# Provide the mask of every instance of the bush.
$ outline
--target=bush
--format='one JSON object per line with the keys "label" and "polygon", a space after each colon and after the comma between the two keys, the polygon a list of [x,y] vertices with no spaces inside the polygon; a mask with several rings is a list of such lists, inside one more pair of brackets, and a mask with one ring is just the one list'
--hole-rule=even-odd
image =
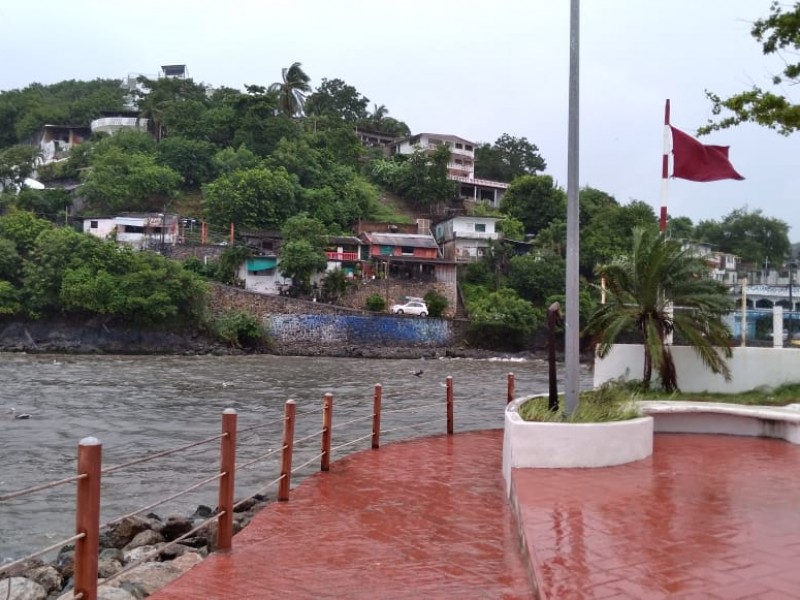
{"label": "bush", "polygon": [[375,312],[383,312],[386,308],[386,302],[384,297],[378,293],[374,293],[367,298],[366,303],[366,309]]}
{"label": "bush", "polygon": [[429,316],[434,317],[441,317],[448,305],[447,298],[435,291],[431,290],[425,294],[424,299],[429,311]]}
{"label": "bush", "polygon": [[253,348],[262,344],[265,339],[265,335],[260,323],[254,316],[244,311],[239,310],[227,311],[216,320],[216,332],[219,338],[234,347],[242,347]]}

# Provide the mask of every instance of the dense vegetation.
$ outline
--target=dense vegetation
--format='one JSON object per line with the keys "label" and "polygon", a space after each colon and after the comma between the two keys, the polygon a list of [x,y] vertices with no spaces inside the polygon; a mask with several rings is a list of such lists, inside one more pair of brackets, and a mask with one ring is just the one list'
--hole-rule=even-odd
{"label": "dense vegetation", "polygon": [[[212,241],[224,239],[230,230],[283,230],[282,272],[300,289],[308,288],[310,276],[325,264],[319,235],[347,233],[360,220],[404,222],[409,212],[427,216],[434,208],[462,208],[456,184],[447,178],[448,148],[387,158],[381,150],[362,147],[355,128],[397,137],[410,134],[410,127],[339,78],[324,78],[315,90],[300,63],[293,63],[272,83],[246,85],[244,90],[213,88],[189,79],[138,79],[138,88],[129,94],[116,80],[71,81],[0,92],[0,183],[6,184],[0,200],[0,313],[34,316],[55,312],[116,315],[128,319],[156,321],[174,315],[197,320],[203,295],[200,275],[231,282],[246,249],[230,247],[218,263],[207,266],[191,260],[186,271],[159,257],[132,253],[50,224],[61,222],[74,197],[62,189],[32,190],[23,183],[33,172],[37,154],[26,143],[45,122],[87,126],[92,119],[135,102],[150,131],[98,136],[72,150],[69,159],[37,169],[39,178],[49,182],[77,181],[82,215],[110,214],[126,211],[170,211],[209,222]],[[480,261],[465,268],[460,278],[472,322],[471,339],[517,350],[528,345],[532,332],[542,325],[545,307],[564,296],[566,194],[550,175],[535,143],[503,132],[494,143],[483,141],[476,144],[475,176],[511,183],[498,211],[485,206],[469,207],[477,214],[499,215],[505,238],[529,244],[494,244]],[[587,187],[580,192],[581,316],[591,314],[598,299],[596,268],[629,251],[634,227],[655,233],[658,220],[649,202],[634,200],[622,205],[609,192]],[[694,223],[686,217],[670,217],[667,230],[670,237],[705,242],[754,264],[781,264],[790,254],[787,223],[742,208],[720,219]],[[321,289],[326,299],[340,299],[346,283],[330,275]],[[251,325],[232,315],[225,335],[246,340]],[[774,11],[758,33],[786,26]],[[404,199],[403,211],[382,200],[388,191]],[[771,43],[784,47],[785,39],[770,37]]]}

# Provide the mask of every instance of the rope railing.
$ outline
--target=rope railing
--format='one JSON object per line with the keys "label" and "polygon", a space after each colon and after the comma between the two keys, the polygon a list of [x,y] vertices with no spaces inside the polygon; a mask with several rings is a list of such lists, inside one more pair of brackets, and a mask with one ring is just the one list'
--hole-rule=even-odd
{"label": "rope railing", "polygon": [[102,474],[109,474],[123,469],[132,466],[167,456],[214,441],[219,440],[228,434],[223,433],[215,436],[174,448],[152,454],[117,465],[102,469]]}
{"label": "rope railing", "polygon": [[283,448],[275,448],[260,456],[247,462],[240,464],[236,464],[236,470],[242,470],[248,468],[253,465],[257,463],[262,461],[271,455],[276,453]]}
{"label": "rope railing", "polygon": [[41,556],[84,537],[85,533],[80,533],[71,537],[64,539],[49,546],[41,549],[15,561],[0,566],[0,575],[1,575],[12,570],[16,567],[25,563],[28,561]]}
{"label": "rope railing", "polygon": [[246,433],[258,429],[272,425],[280,424],[284,418],[280,417],[282,418],[277,418],[266,422],[253,425],[244,428],[238,429],[238,434]]}
{"label": "rope railing", "polygon": [[228,473],[218,473],[169,496],[162,498],[155,502],[129,513],[111,520],[102,525],[101,528],[109,527],[121,522],[126,519],[140,514],[161,505],[185,495],[211,482],[218,480]]}
{"label": "rope railing", "polygon": [[[147,554],[105,580],[103,586],[187,538],[212,522],[217,521],[217,549],[223,551],[231,549],[234,511],[259,494],[277,485],[277,501],[289,501],[292,475],[302,470],[316,460],[320,460],[320,471],[329,471],[332,453],[371,439],[373,449],[380,448],[380,435],[420,427],[419,422],[386,429],[381,428],[381,414],[412,413],[442,406],[442,401],[382,411],[382,385],[375,384],[372,411],[336,424],[337,429],[372,419],[371,432],[333,446],[333,394],[323,395],[322,408],[297,413],[295,401],[290,399],[285,402],[283,417],[236,430],[237,413],[231,408],[222,413],[222,433],[201,440],[104,468],[100,463],[101,442],[91,437],[80,441],[78,456],[78,475],[2,495],[0,501],[6,500],[76,481],[78,489],[76,535],[1,567],[0,573],[6,572],[33,558],[40,556],[71,542],[75,542],[74,598],[97,600],[97,562],[100,524],[100,477],[139,464],[171,455],[220,440],[220,468],[219,472],[166,497],[107,522],[101,527],[109,527],[190,493],[215,481],[219,481],[219,499],[217,513],[169,543]],[[281,453],[280,474],[252,494],[234,503],[234,473],[263,461],[277,452]],[[283,439],[280,445],[244,463],[236,464],[237,435],[254,431],[278,423],[283,423]],[[314,438],[321,438],[321,450],[299,465],[292,465],[293,447]],[[294,434],[297,416],[322,415],[322,428],[295,440]],[[448,377],[446,386],[446,432],[453,434],[453,377]],[[513,374],[508,375],[508,398],[513,397]],[[344,415],[357,415],[355,407],[346,406]]]}

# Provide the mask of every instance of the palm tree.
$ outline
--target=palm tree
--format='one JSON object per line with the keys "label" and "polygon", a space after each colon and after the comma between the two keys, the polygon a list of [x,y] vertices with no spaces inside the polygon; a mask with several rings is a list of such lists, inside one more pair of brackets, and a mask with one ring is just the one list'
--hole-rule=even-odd
{"label": "palm tree", "polygon": [[267,88],[271,92],[278,92],[279,96],[279,105],[282,111],[289,117],[303,116],[303,106],[306,96],[311,90],[311,86],[309,85],[310,77],[302,70],[300,62],[295,62],[290,67],[282,69],[282,81],[273,83]]}
{"label": "palm tree", "polygon": [[608,355],[620,334],[636,330],[641,335],[644,348],[643,388],[649,387],[653,369],[657,372],[665,390],[671,392],[678,389],[676,372],[668,340],[673,331],[692,346],[706,367],[730,380],[730,371],[725,359],[732,357],[732,335],[722,318],[734,308],[723,284],[710,278],[707,265],[693,250],[683,247],[681,243],[651,229],[638,227],[633,230],[632,252],[598,268],[598,273],[606,281],[608,301],[600,306],[590,318],[587,328],[599,336],[598,355],[602,358]]}

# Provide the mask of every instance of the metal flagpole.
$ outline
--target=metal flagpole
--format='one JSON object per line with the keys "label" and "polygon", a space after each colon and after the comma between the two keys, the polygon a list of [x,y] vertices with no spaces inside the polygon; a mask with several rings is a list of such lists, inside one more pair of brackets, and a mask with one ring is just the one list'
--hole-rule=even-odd
{"label": "metal flagpole", "polygon": [[669,127],[670,121],[670,100],[667,98],[665,106],[664,132],[662,167],[661,203],[659,225],[659,230],[665,233],[667,222],[667,204],[668,188],[669,166],[669,157],[671,136]]}
{"label": "metal flagpole", "polygon": [[570,23],[570,42],[568,120],[567,211],[566,309],[565,322],[565,415],[569,416],[577,409],[578,403],[580,369],[579,356],[579,280],[578,276],[579,258],[579,27],[580,0],[571,0]]}

